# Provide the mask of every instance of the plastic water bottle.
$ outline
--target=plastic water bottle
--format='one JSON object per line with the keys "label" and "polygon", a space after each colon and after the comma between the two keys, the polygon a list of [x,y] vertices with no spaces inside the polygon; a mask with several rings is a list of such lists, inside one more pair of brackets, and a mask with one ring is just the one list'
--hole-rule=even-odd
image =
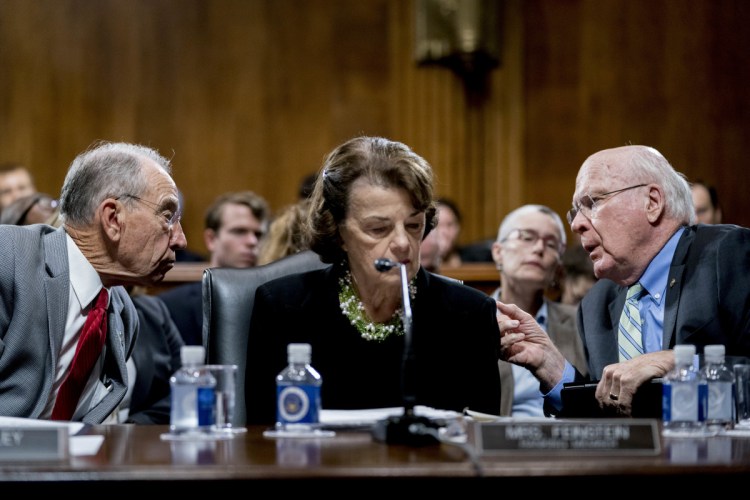
{"label": "plastic water bottle", "polygon": [[705,345],[704,352],[704,365],[702,372],[706,380],[708,387],[707,416],[706,423],[708,430],[713,433],[718,433],[723,430],[732,429],[735,421],[735,403],[734,394],[735,378],[733,372],[725,365],[725,345]]}
{"label": "plastic water bottle", "polygon": [[215,422],[214,410],[215,406],[215,389],[216,381],[209,371],[204,368],[205,350],[203,346],[188,345],[181,348],[181,359],[182,367],[173,374],[170,379],[171,395],[170,424],[170,433],[177,434],[206,433],[211,431]]}
{"label": "plastic water bottle", "polygon": [[702,374],[695,365],[695,346],[686,344],[674,346],[675,368],[664,378],[663,385],[662,412],[664,432],[665,436],[699,436],[707,434],[705,425],[707,406],[707,395],[708,391],[706,381]]}
{"label": "plastic water bottle", "polygon": [[321,404],[321,391],[322,379],[319,373],[310,365],[311,357],[311,344],[299,343],[292,343],[287,346],[288,364],[276,377],[277,397],[277,418],[276,431],[304,432],[313,431],[319,423]]}

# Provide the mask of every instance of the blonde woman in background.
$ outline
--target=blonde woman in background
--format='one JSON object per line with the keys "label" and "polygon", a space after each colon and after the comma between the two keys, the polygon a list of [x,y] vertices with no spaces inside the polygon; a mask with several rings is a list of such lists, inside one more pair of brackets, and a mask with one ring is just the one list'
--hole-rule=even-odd
{"label": "blonde woman in background", "polygon": [[276,216],[270,225],[268,233],[261,243],[259,251],[258,265],[263,265],[307,249],[308,247],[303,237],[302,226],[307,215],[310,200],[304,199],[295,204],[287,206],[280,214]]}

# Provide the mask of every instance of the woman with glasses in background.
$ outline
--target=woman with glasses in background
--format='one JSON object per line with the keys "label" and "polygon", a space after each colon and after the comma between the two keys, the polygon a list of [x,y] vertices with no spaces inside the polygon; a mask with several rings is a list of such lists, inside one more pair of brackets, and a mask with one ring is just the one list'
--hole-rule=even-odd
{"label": "woman with glasses in background", "polygon": [[58,201],[47,194],[43,193],[36,193],[18,198],[5,207],[0,216],[0,224],[25,225],[40,223],[44,223],[52,225],[57,219],[59,212],[58,205]]}
{"label": "woman with glasses in background", "polygon": [[[509,213],[503,220],[499,228],[497,241],[492,244],[492,255],[499,271],[501,286],[491,295],[494,299],[516,305],[533,316],[560,350],[583,374],[587,371],[582,344],[576,329],[576,307],[549,300],[545,295],[561,274],[562,256],[566,247],[566,235],[561,218],[547,206],[531,204],[522,206]],[[501,416],[526,416],[541,417],[545,415],[539,381],[526,368],[503,361],[499,361],[501,381]]]}

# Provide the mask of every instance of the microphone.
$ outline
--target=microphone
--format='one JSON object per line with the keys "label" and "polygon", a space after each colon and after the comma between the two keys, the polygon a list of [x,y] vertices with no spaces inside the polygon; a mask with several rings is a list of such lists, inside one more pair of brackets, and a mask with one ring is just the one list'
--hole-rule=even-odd
{"label": "microphone", "polygon": [[386,258],[376,259],[374,266],[380,272],[386,272],[396,267],[400,267],[402,291],[402,321],[404,328],[404,351],[402,365],[401,383],[404,408],[403,416],[391,416],[375,423],[372,433],[374,438],[379,441],[394,444],[402,444],[420,446],[439,443],[435,429],[441,427],[428,418],[417,416],[414,411],[416,396],[413,386],[414,376],[414,354],[412,342],[412,313],[409,290],[409,284],[406,266]]}

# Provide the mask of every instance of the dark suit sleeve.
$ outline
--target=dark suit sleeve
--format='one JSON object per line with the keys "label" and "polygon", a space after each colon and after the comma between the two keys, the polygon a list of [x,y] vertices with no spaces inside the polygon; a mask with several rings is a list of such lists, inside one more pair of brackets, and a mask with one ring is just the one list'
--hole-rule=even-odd
{"label": "dark suit sleeve", "polygon": [[425,403],[432,407],[460,411],[466,408],[485,413],[499,415],[501,399],[500,376],[498,365],[500,338],[495,301],[481,292],[463,285],[445,282],[442,278],[430,274],[430,287],[420,291],[414,304],[414,346],[420,368],[420,379]]}
{"label": "dark suit sleeve", "polygon": [[136,366],[136,379],[131,400],[130,414],[126,422],[141,424],[168,424],[170,419],[171,395],[169,378],[181,366],[180,351],[184,343],[164,303],[155,297],[141,296],[133,299],[139,314],[139,333],[133,353],[133,359]]}
{"label": "dark suit sleeve", "polygon": [[266,287],[262,286],[257,289],[248,335],[248,342],[246,362],[245,393],[247,424],[259,424],[270,425],[276,422],[276,414],[275,377],[286,364],[285,346],[281,349],[282,342],[273,342],[274,333],[287,331],[286,323],[289,318],[277,307],[278,301],[274,300]]}
{"label": "dark suit sleeve", "polygon": [[730,233],[726,241],[719,245],[716,264],[719,269],[717,283],[719,298],[719,313],[722,317],[722,323],[721,328],[731,336],[726,342],[726,355],[750,356],[750,286],[748,282],[750,275],[750,230],[742,228]]}
{"label": "dark suit sleeve", "polygon": [[178,286],[170,290],[161,293],[156,297],[163,301],[183,340],[186,345],[203,345],[202,326],[203,315],[202,308],[202,282],[196,282]]}

